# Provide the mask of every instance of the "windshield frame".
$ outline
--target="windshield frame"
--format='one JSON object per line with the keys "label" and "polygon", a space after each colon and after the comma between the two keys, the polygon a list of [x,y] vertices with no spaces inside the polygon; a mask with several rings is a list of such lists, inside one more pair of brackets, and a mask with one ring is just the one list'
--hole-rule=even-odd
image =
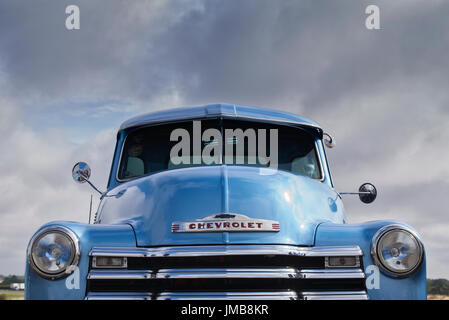
{"label": "windshield frame", "polygon": [[[199,121],[216,120],[231,120],[264,123],[281,126],[287,126],[303,130],[312,136],[314,140],[314,151],[319,167],[320,179],[309,178],[316,181],[323,182],[327,179],[325,173],[323,166],[324,166],[322,155],[319,148],[318,142],[319,138],[311,130],[307,130],[307,126],[294,123],[290,123],[278,121],[272,121],[263,119],[228,116],[223,115],[221,116],[190,118],[182,118],[170,121],[160,121],[140,126],[138,126],[123,130],[126,134],[121,144],[119,158],[115,168],[115,178],[117,182],[122,183],[141,178],[150,176],[162,172],[176,170],[185,168],[174,168],[161,170],[152,172],[138,176],[126,178],[120,178],[119,174],[123,158],[123,152],[125,148],[127,140],[131,133],[145,128],[169,124],[191,122],[201,120]],[[220,164],[206,165],[201,165],[201,164],[188,167],[191,168],[217,166],[228,165],[224,163],[218,163]],[[276,168],[275,170],[279,170],[283,172],[287,172],[297,176],[308,177],[305,175],[298,174],[288,170]],[[245,166],[245,164],[233,164],[227,166]]]}

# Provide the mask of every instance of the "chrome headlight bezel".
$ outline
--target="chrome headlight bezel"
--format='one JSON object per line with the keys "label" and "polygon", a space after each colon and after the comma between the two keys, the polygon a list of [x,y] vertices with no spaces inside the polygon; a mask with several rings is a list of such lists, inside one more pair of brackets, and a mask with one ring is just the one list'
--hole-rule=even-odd
{"label": "chrome headlight bezel", "polygon": [[[407,227],[400,225],[387,225],[377,231],[372,240],[371,249],[371,254],[373,259],[376,264],[380,267],[381,271],[390,276],[397,278],[403,278],[407,277],[411,275],[419,269],[424,259],[424,247],[419,237],[416,232]],[[393,270],[387,265],[383,262],[384,258],[380,256],[381,252],[378,247],[380,241],[384,236],[393,231],[398,231],[406,233],[409,236],[416,242],[419,253],[419,260],[415,266],[404,272],[400,272]]]}
{"label": "chrome headlight bezel", "polygon": [[[70,274],[74,271],[74,267],[77,266],[81,255],[79,243],[79,239],[75,233],[71,230],[65,227],[61,226],[48,226],[38,231],[31,239],[28,246],[27,250],[28,260],[31,267],[34,271],[42,277],[48,279],[54,280]],[[40,239],[47,235],[52,233],[58,233],[66,237],[70,241],[71,245],[71,251],[70,260],[64,268],[57,272],[49,272],[41,269],[35,262],[33,256],[33,249]]]}

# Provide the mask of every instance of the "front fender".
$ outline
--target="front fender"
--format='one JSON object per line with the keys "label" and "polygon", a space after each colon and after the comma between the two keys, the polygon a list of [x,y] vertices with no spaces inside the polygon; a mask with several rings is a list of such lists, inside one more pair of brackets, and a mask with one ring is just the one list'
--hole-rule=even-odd
{"label": "front fender", "polygon": [[[363,252],[363,267],[368,278],[373,274],[372,268],[367,268],[370,266],[377,266],[374,261],[371,255],[371,244],[373,237],[378,230],[385,226],[393,224],[403,226],[413,230],[414,229],[405,223],[394,221],[373,221],[360,224],[338,224],[326,223],[320,224],[317,229],[315,243],[316,246],[334,246],[359,245]],[[369,298],[374,300],[383,299],[408,300],[421,299],[426,299],[427,295],[426,288],[426,265],[425,250],[422,264],[418,270],[410,276],[405,278],[395,278],[384,273],[379,266],[379,288],[373,288],[367,287],[367,291]]]}
{"label": "front fender", "polygon": [[37,274],[30,266],[27,253],[25,280],[25,299],[40,300],[55,299],[62,300],[66,299],[71,300],[75,300],[84,299],[86,291],[86,278],[89,268],[89,253],[93,246],[109,246],[132,247],[136,247],[136,240],[134,232],[131,226],[126,224],[114,225],[101,225],[97,224],[93,225],[74,222],[60,221],[55,221],[42,226],[37,232],[46,227],[53,226],[62,226],[69,229],[79,237],[80,257],[77,270],[73,274],[54,280],[45,279]]}

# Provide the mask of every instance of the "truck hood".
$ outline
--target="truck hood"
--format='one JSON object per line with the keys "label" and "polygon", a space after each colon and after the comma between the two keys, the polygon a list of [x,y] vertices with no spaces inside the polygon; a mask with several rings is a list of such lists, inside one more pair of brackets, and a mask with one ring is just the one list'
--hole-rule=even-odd
{"label": "truck hood", "polygon": [[[127,223],[133,226],[138,246],[192,245],[199,244],[286,244],[310,246],[314,244],[316,226],[322,222],[344,223],[344,210],[341,201],[336,192],[323,183],[312,179],[281,170],[261,169],[253,167],[220,165],[186,168],[165,171],[129,181],[109,191],[100,204],[99,213],[99,223],[106,224]],[[179,225],[189,226],[191,222],[232,222],[238,220],[242,224],[238,231],[209,230],[205,232],[180,232]],[[250,222],[256,223],[259,219],[266,220],[263,229],[245,229]]]}

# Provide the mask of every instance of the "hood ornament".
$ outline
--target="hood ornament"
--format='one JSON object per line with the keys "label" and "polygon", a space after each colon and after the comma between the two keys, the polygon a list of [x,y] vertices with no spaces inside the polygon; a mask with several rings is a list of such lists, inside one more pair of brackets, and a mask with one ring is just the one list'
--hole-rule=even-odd
{"label": "hood ornament", "polygon": [[172,223],[171,230],[174,233],[199,232],[280,232],[280,225],[278,221],[269,220],[252,218],[244,215],[231,213],[220,213],[218,214],[214,214],[203,218],[190,221],[177,221]]}
{"label": "hood ornament", "polygon": [[235,218],[236,216],[237,215],[222,213],[224,214],[218,214],[213,217],[215,218],[219,218],[223,219],[230,218]]}

